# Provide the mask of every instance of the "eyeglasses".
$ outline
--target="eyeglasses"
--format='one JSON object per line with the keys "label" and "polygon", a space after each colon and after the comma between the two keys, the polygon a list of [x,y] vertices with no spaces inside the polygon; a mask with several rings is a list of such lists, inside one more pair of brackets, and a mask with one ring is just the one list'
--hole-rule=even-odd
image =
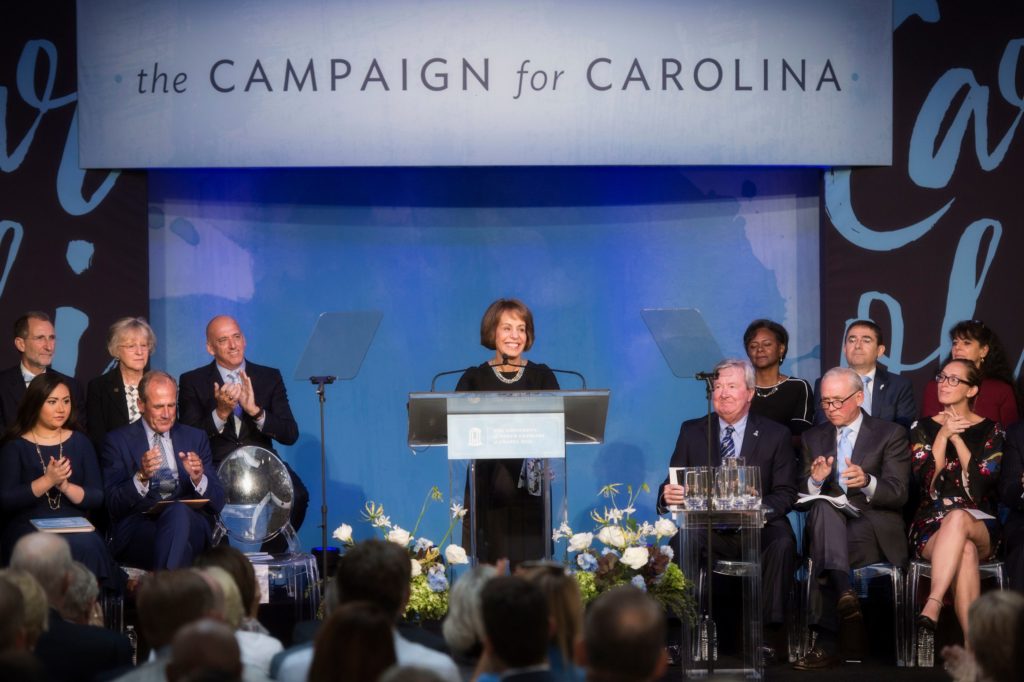
{"label": "eyeglasses", "polygon": [[122,344],[117,347],[131,352],[135,352],[140,350],[144,351],[148,351],[150,347],[149,344],[144,343],[142,344]]}
{"label": "eyeglasses", "polygon": [[940,384],[947,381],[951,387],[957,387],[962,383],[969,386],[973,386],[974,384],[966,379],[962,379],[954,375],[946,375],[942,373],[937,373],[934,378],[935,382]]}
{"label": "eyeglasses", "polygon": [[858,390],[841,399],[821,399],[821,405],[823,409],[840,409],[844,403],[855,395],[860,391]]}

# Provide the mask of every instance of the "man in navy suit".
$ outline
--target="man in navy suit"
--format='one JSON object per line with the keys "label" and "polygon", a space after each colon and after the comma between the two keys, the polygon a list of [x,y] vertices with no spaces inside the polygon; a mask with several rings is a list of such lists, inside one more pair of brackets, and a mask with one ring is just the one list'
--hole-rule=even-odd
{"label": "man in navy suit", "polygon": [[[208,323],[206,330],[206,350],[214,358],[214,362],[182,374],[180,381],[181,391],[179,399],[182,423],[201,429],[207,434],[212,447],[214,464],[219,466],[220,462],[239,447],[251,445],[274,451],[273,440],[285,445],[293,445],[299,437],[298,426],[292,414],[280,370],[250,362],[245,358],[246,340],[236,321],[229,316],[217,316]],[[294,495],[291,510],[291,525],[296,532],[303,523],[310,495],[301,480],[285,461],[292,482]],[[275,551],[284,547],[266,547],[266,551]]]}
{"label": "man in navy suit", "polygon": [[[177,387],[172,377],[162,371],[152,371],[145,374],[138,387],[141,420],[107,433],[101,459],[106,500],[112,523],[111,552],[122,562],[142,568],[157,570],[191,566],[194,557],[208,546],[212,536],[213,516],[224,507],[224,492],[213,468],[208,439],[202,431],[176,422],[177,408]],[[209,500],[193,509],[183,501],[200,499]],[[158,503],[166,506],[155,511]]]}
{"label": "man in navy suit", "polygon": [[[844,343],[844,353],[847,365],[861,376],[865,398],[861,407],[869,416],[900,424],[909,430],[910,426],[917,418],[917,408],[910,380],[897,374],[893,374],[877,362],[886,350],[883,333],[879,325],[870,320],[856,320],[848,326]],[[816,425],[828,422],[825,412],[821,407],[821,378],[815,383]]]}
{"label": "man in navy suit", "polygon": [[999,481],[999,490],[1000,502],[1006,506],[1009,512],[1004,528],[1006,552],[1006,567],[1011,588],[1024,592],[1024,421],[1018,422],[1007,429]]}
{"label": "man in navy suit", "polygon": [[[767,656],[770,660],[784,653],[783,642],[786,603],[797,561],[795,536],[786,515],[796,501],[796,466],[788,428],[748,411],[756,388],[753,367],[745,360],[731,359],[720,362],[715,368],[713,391],[714,412],[711,416],[711,467],[720,466],[725,458],[742,457],[747,465],[760,467],[763,504],[769,508],[761,539],[764,607],[763,614],[770,651]],[[695,467],[708,465],[708,419],[704,417],[683,422],[669,467]],[[739,559],[741,550],[738,534],[715,533],[712,538],[713,554],[724,559]],[[683,485],[671,484],[667,478],[659,490],[658,513],[665,513],[668,505],[683,504]]]}
{"label": "man in navy suit", "polygon": [[520,576],[499,576],[487,581],[480,593],[480,613],[483,625],[483,658],[490,664],[488,669],[479,679],[500,680],[504,682],[554,682],[560,679],[551,671],[548,660],[551,625],[547,598],[539,586]]}
{"label": "man in navy suit", "polygon": [[4,430],[9,427],[16,418],[18,406],[25,393],[28,383],[37,375],[46,372],[50,372],[64,378],[71,390],[72,398],[80,421],[84,427],[85,403],[84,394],[76,380],[50,368],[56,348],[56,337],[54,327],[46,313],[39,311],[30,311],[18,318],[14,325],[14,344],[21,357],[19,364],[0,372],[0,424]]}
{"label": "man in navy suit", "polygon": [[849,518],[826,501],[813,502],[807,518],[809,553],[813,563],[812,586],[821,591],[820,608],[811,613],[811,628],[818,633],[816,644],[794,667],[805,670],[828,668],[838,664],[837,635],[841,619],[857,628],[863,624],[859,601],[849,579],[849,569],[884,561],[900,566],[907,564],[908,553],[907,535],[901,512],[906,501],[910,469],[910,455],[907,432],[901,425],[869,416],[861,409],[864,393],[861,377],[853,369],[836,367],[826,372],[821,381],[821,404],[829,421],[803,432],[803,472],[799,484],[802,491],[812,495],[845,496],[862,515]]}

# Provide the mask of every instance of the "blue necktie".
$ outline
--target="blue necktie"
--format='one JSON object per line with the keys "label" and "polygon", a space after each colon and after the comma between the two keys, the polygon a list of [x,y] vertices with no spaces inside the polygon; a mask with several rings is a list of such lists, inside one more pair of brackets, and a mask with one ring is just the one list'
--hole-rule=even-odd
{"label": "blue necktie", "polygon": [[870,416],[872,413],[871,409],[872,405],[872,396],[871,387],[872,379],[869,375],[864,377],[862,377],[864,398],[862,405],[863,410]]}
{"label": "blue necktie", "polygon": [[159,434],[154,432],[153,439],[153,447],[157,448],[161,454],[161,467],[154,473],[152,482],[160,498],[164,500],[168,499],[174,495],[177,485],[177,472],[171,469],[168,464],[166,451],[164,447],[164,438]]}
{"label": "blue necktie", "polygon": [[845,494],[847,491],[847,484],[842,480],[842,475],[847,467],[847,460],[851,458],[853,446],[851,439],[852,431],[849,427],[845,426],[840,428],[837,452],[837,470],[839,477],[839,484]]}
{"label": "blue necktie", "polygon": [[721,442],[721,453],[722,459],[730,459],[736,457],[735,443],[732,436],[735,430],[733,426],[729,425],[724,430]]}

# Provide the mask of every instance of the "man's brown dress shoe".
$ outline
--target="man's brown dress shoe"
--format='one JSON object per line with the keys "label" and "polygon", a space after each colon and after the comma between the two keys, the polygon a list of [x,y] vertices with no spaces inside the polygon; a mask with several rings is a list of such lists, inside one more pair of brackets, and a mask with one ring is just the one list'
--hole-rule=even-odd
{"label": "man's brown dress shoe", "polygon": [[834,667],[840,663],[838,656],[826,653],[824,649],[816,646],[810,650],[793,665],[794,669],[799,670],[820,670]]}

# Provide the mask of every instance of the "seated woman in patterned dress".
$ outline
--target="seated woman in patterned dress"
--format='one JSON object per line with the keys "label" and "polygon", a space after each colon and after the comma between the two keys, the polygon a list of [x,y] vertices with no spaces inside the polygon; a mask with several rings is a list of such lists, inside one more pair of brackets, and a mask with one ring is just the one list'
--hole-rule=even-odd
{"label": "seated woman in patterned dress", "polygon": [[997,502],[996,485],[1001,466],[1004,432],[999,424],[971,411],[983,377],[972,361],[955,359],[948,362],[935,378],[942,410],[933,417],[916,422],[911,430],[912,467],[921,491],[921,503],[910,529],[910,542],[916,555],[931,562],[931,590],[918,617],[919,626],[935,630],[942,606],[942,598],[948,589],[952,589],[955,612],[965,635],[968,631],[968,609],[980,593],[979,563],[991,557],[998,543],[999,526],[995,517]]}

